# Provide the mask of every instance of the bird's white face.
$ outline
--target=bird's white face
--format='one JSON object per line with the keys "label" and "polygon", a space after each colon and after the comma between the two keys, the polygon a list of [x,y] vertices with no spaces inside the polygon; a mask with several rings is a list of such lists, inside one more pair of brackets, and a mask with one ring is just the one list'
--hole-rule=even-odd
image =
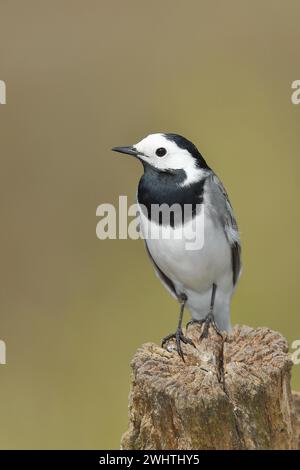
{"label": "bird's white face", "polygon": [[186,186],[199,181],[208,174],[210,169],[194,144],[185,138],[177,134],[169,134],[158,133],[149,135],[134,145],[122,147],[115,147],[111,150],[121,153],[132,155],[138,158],[144,163],[145,173],[149,167],[154,168],[160,172],[172,172],[177,173],[182,170],[185,174],[183,182],[179,185]]}
{"label": "bird's white face", "polygon": [[132,147],[137,150],[139,158],[149,164],[161,171],[176,170],[184,170],[187,176],[186,180],[184,181],[184,185],[189,184],[200,179],[204,171],[197,166],[195,159],[189,152],[188,150],[181,148],[173,141],[166,138],[163,134],[158,133],[156,134],[150,134]]}

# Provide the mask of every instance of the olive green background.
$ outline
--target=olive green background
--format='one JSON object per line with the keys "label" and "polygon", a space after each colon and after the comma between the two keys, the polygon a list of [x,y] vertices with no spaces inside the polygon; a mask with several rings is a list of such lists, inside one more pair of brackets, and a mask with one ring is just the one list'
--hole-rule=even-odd
{"label": "olive green background", "polygon": [[[7,344],[7,365],[0,365],[0,448],[118,448],[121,434],[127,428],[127,399],[129,388],[130,360],[137,347],[147,341],[158,342],[162,336],[174,330],[179,308],[155,277],[141,241],[123,240],[101,241],[96,238],[96,207],[103,202],[117,203],[119,195],[128,195],[130,204],[134,202],[137,183],[143,168],[133,159],[110,152],[111,146],[135,143],[148,133],[163,131],[180,133],[194,141],[226,186],[236,213],[242,235],[244,271],[232,305],[232,323],[270,327],[283,333],[290,343],[300,337],[299,296],[299,137],[300,107],[291,103],[291,82],[299,78],[300,1],[259,0],[253,1],[179,0],[92,0],[32,1],[0,0],[0,78],[7,84],[7,104],[0,107],[0,186],[1,222],[0,337]],[[300,365],[293,368],[293,387],[300,389]]]}

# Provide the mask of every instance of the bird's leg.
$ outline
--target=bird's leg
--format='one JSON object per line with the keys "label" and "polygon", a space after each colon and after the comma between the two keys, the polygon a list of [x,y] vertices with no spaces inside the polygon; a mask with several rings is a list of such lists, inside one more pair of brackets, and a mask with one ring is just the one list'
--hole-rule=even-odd
{"label": "bird's leg", "polygon": [[195,347],[195,346],[192,340],[184,336],[182,330],[182,324],[183,316],[185,305],[187,298],[185,294],[182,294],[179,299],[181,304],[180,309],[179,320],[177,329],[175,333],[174,334],[170,334],[163,338],[161,345],[162,347],[171,339],[175,339],[177,351],[182,360],[185,361],[183,352],[181,348],[181,341],[186,344],[189,344]]}
{"label": "bird's leg", "polygon": [[223,340],[223,336],[216,324],[214,319],[213,312],[214,305],[216,292],[217,286],[216,284],[213,284],[212,288],[212,292],[209,312],[204,321],[204,327],[200,337],[200,339],[208,337],[208,333],[210,325],[212,325],[218,335],[220,335]]}
{"label": "bird's leg", "polygon": [[210,306],[210,308],[209,312],[205,318],[197,320],[195,319],[191,319],[186,325],[186,330],[188,329],[190,325],[197,324],[201,326],[205,323],[205,326],[202,334],[201,337],[206,337],[208,333],[208,329],[211,323],[214,327],[219,333],[219,331],[215,323],[213,315],[213,310],[215,297],[216,289],[216,284],[213,284],[212,291]]}

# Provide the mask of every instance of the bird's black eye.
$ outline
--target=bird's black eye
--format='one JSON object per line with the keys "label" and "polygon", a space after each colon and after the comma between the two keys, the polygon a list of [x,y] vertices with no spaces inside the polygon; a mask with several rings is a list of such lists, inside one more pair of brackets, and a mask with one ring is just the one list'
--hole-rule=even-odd
{"label": "bird's black eye", "polygon": [[164,147],[160,147],[162,148],[158,148],[156,151],[156,155],[160,157],[164,157],[162,156],[166,155],[167,151]]}

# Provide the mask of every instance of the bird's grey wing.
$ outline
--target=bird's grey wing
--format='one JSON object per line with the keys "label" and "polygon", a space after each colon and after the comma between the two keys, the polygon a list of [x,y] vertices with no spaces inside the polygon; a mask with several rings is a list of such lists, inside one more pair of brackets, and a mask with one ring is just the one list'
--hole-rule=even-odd
{"label": "bird's grey wing", "polygon": [[175,287],[173,283],[163,272],[159,267],[153,258],[147,245],[147,242],[145,238],[145,244],[146,250],[151,261],[154,267],[155,272],[158,277],[167,290],[177,299],[178,299],[178,295],[177,295]]}
{"label": "bird's grey wing", "polygon": [[223,185],[215,173],[212,173],[207,179],[205,189],[209,197],[210,212],[216,217],[223,228],[224,231],[231,248],[233,283],[234,286],[238,279],[241,269],[241,249],[240,238],[237,224],[229,198]]}

